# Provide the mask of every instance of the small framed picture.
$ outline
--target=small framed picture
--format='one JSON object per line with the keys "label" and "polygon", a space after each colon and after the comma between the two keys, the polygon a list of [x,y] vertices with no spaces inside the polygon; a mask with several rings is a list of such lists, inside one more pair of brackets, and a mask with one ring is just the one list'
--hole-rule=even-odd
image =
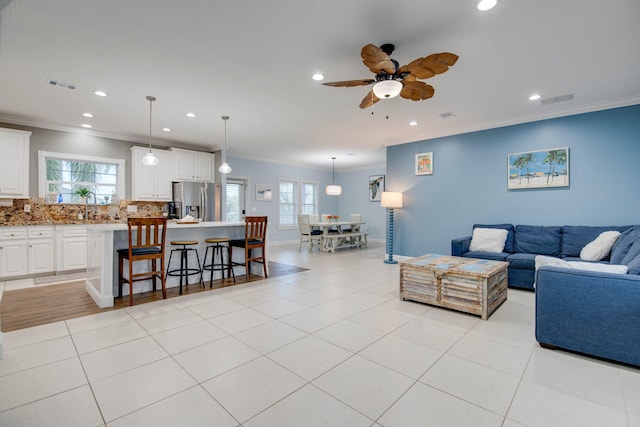
{"label": "small framed picture", "polygon": [[259,201],[272,201],[272,185],[264,184],[256,184],[256,200]]}
{"label": "small framed picture", "polygon": [[429,152],[427,153],[419,153],[415,155],[415,175],[433,175],[433,152]]}
{"label": "small framed picture", "polygon": [[374,202],[379,202],[381,199],[381,195],[385,188],[385,175],[370,175],[369,178],[369,201]]}

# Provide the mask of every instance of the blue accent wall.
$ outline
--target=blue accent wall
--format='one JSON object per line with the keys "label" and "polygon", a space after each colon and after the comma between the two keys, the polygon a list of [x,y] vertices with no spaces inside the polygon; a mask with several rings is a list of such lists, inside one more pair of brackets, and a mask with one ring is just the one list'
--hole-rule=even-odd
{"label": "blue accent wall", "polygon": [[[631,106],[505,127],[387,147],[387,190],[404,192],[404,208],[395,210],[395,254],[409,256],[431,253],[450,254],[450,243],[453,238],[470,235],[473,223],[503,223],[541,225],[615,225],[640,224],[640,105]],[[550,189],[507,190],[508,169],[507,156],[512,153],[558,148],[569,147],[570,186]],[[415,153],[434,152],[433,175],[418,176],[414,174]]]}

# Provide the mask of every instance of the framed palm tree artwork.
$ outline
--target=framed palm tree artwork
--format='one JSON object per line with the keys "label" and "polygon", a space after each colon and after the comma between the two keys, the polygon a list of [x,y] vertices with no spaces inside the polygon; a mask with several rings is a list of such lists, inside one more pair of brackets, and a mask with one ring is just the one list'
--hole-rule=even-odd
{"label": "framed palm tree artwork", "polygon": [[569,187],[569,147],[533,151],[508,154],[508,190],[540,188],[565,187]]}

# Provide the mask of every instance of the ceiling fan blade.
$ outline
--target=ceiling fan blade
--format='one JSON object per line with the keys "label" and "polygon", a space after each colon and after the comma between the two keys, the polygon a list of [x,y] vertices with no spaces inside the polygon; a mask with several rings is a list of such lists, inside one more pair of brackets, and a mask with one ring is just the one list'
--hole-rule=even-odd
{"label": "ceiling fan blade", "polygon": [[378,97],[376,97],[372,89],[363,99],[361,102],[359,107],[362,109],[369,107],[376,103],[380,100]]}
{"label": "ceiling fan blade", "polygon": [[403,81],[403,88],[400,93],[401,97],[415,101],[423,100],[431,98],[434,94],[434,89],[432,86],[420,81]]}
{"label": "ceiling fan blade", "polygon": [[343,81],[333,82],[321,83],[324,85],[335,87],[344,87],[365,86],[373,83],[376,81],[373,79],[364,79],[360,80],[355,80]]}
{"label": "ceiling fan blade", "polygon": [[387,54],[378,47],[372,44],[368,44],[362,48],[361,55],[364,64],[368,67],[370,71],[377,75],[382,71],[384,71],[388,74],[394,74],[396,71],[396,66]]}
{"label": "ceiling fan blade", "polygon": [[445,72],[456,63],[458,56],[452,53],[445,52],[443,53],[433,54],[423,58],[418,58],[407,65],[400,68],[399,72],[409,72],[417,78],[420,79],[426,79]]}

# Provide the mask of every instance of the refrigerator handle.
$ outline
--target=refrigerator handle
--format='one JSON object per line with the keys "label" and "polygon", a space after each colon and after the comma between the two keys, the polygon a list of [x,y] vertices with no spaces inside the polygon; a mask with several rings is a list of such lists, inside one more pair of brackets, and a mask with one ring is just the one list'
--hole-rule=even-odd
{"label": "refrigerator handle", "polygon": [[203,221],[206,220],[207,216],[207,204],[206,187],[207,183],[200,185],[200,196],[201,214],[201,218]]}

